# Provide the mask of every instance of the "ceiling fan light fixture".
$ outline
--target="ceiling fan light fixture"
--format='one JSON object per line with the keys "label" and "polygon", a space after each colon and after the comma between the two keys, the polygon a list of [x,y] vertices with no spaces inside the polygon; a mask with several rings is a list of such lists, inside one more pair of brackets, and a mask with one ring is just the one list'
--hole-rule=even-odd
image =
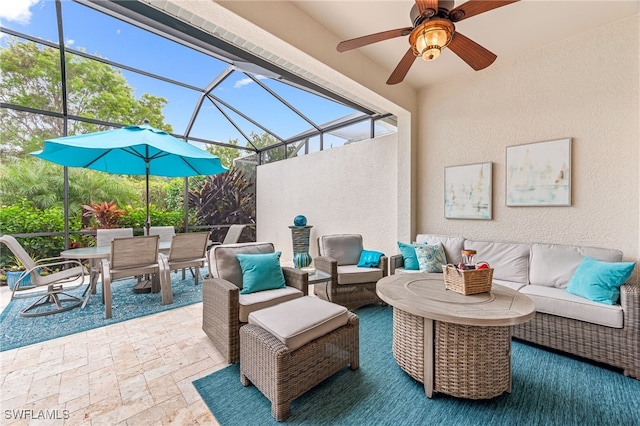
{"label": "ceiling fan light fixture", "polygon": [[421,24],[413,30],[409,37],[409,41],[415,55],[420,56],[426,61],[434,60],[439,57],[441,50],[449,44],[453,36],[455,29],[454,25],[450,21],[443,19],[432,19]]}

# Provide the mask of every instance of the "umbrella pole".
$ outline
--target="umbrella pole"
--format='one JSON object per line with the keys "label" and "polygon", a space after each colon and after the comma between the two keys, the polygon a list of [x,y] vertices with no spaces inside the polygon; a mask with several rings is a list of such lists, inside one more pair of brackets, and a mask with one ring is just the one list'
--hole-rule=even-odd
{"label": "umbrella pole", "polygon": [[146,235],[150,235],[150,223],[149,202],[149,170],[150,166],[148,160],[146,163],[146,221],[145,225],[146,229]]}

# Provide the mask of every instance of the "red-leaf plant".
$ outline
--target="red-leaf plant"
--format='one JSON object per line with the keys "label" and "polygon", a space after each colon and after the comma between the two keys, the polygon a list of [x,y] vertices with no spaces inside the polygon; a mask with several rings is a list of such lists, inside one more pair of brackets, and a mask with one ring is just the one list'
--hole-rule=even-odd
{"label": "red-leaf plant", "polygon": [[85,211],[83,214],[84,217],[94,217],[97,223],[99,228],[106,229],[115,228],[119,227],[120,218],[126,213],[123,209],[118,209],[114,201],[99,203],[92,201],[90,205],[84,205],[82,206]]}

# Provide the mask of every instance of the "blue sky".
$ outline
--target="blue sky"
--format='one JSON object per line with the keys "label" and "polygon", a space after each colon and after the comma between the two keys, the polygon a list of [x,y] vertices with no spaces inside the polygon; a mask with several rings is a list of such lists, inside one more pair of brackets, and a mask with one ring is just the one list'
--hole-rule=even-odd
{"label": "blue sky", "polygon": [[[69,47],[101,56],[120,63],[198,87],[204,87],[226,68],[227,64],[71,1],[65,0],[62,4],[65,44]],[[231,104],[281,137],[286,138],[310,128],[308,124],[277,101],[243,74],[237,71],[215,90],[214,94]],[[58,38],[55,17],[55,2],[51,0],[1,0],[0,5],[0,18],[4,27],[51,41],[57,42]],[[145,92],[164,97],[169,101],[164,110],[166,121],[172,124],[175,133],[183,135],[200,93],[126,71],[122,71],[138,97]],[[354,110],[293,88],[276,81],[265,79],[261,80],[315,122],[321,124],[351,114]],[[195,124],[191,136],[226,142],[231,139],[239,139],[240,145],[245,145],[243,138],[222,116],[214,106],[205,100],[206,109],[201,112]],[[238,117],[245,133],[263,131]]]}

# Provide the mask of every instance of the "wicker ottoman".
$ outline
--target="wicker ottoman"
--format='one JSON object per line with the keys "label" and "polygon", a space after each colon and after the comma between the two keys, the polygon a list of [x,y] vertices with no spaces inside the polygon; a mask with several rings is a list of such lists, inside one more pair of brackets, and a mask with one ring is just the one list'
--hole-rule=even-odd
{"label": "wicker ottoman", "polygon": [[359,368],[359,318],[342,306],[310,296],[306,296],[255,312],[249,315],[249,323],[240,329],[240,380],[245,387],[252,383],[271,401],[272,407],[271,414],[278,421],[284,421],[290,416],[290,402],[349,364],[352,371]]}

